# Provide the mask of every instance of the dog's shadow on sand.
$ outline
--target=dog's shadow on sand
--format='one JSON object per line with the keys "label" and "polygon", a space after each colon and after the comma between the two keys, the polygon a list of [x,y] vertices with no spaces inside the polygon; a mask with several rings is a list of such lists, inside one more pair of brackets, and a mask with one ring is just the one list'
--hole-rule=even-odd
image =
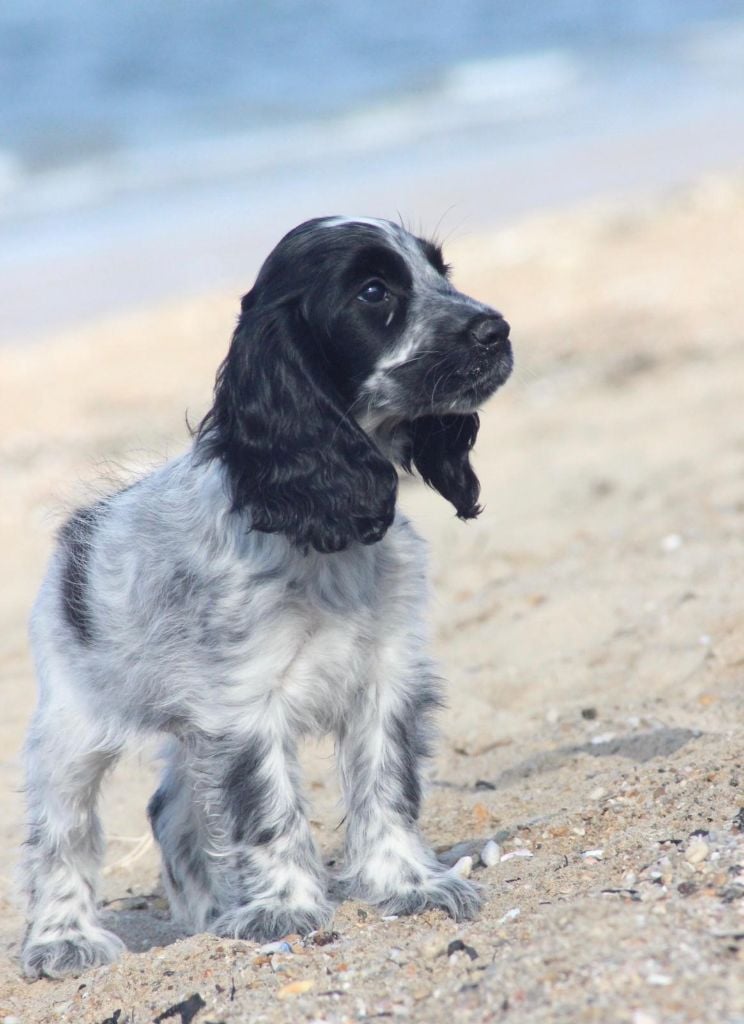
{"label": "dog's shadow on sand", "polygon": [[155,899],[159,903],[160,899],[156,897],[135,897],[110,901],[102,911],[102,919],[104,926],[118,936],[125,944],[128,951],[132,953],[144,953],[151,949],[167,946],[187,936],[188,932],[173,922],[167,912],[154,905]]}

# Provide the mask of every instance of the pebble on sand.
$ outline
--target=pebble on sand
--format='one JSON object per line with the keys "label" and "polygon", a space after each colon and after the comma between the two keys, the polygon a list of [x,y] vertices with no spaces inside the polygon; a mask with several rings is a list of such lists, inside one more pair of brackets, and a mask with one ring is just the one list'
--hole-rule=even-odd
{"label": "pebble on sand", "polygon": [[312,979],[303,979],[291,982],[281,987],[276,994],[277,999],[282,1000],[292,998],[306,993],[313,989],[316,982]]}
{"label": "pebble on sand", "polygon": [[500,862],[502,854],[500,846],[493,840],[488,840],[481,851],[480,858],[485,867],[490,867],[495,866]]}
{"label": "pebble on sand", "polygon": [[293,953],[292,945],[286,940],[281,940],[273,941],[260,946],[258,951],[260,954],[269,955],[276,953]]}
{"label": "pebble on sand", "polygon": [[499,918],[497,923],[502,924],[507,922],[512,921],[519,917],[521,912],[520,908],[512,908]]}

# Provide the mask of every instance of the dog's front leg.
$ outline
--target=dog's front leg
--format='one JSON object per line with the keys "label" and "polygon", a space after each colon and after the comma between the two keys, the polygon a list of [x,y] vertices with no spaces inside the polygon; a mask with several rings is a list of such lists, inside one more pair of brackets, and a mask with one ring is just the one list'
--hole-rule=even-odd
{"label": "dog's front leg", "polygon": [[420,834],[417,823],[422,795],[421,763],[428,753],[431,712],[440,704],[437,683],[426,666],[418,665],[405,675],[360,692],[339,734],[339,763],[347,808],[347,829],[344,870],[340,882],[343,894],[377,904],[388,914],[410,914],[432,907],[441,908],[457,920],[472,918],[480,905],[479,889],[441,865]]}
{"label": "dog's front leg", "polygon": [[[202,825],[201,832],[208,837],[211,886],[216,895],[216,907],[203,924],[217,934],[257,940],[270,940],[292,932],[306,933],[327,924],[332,914],[325,873],[313,841],[302,798],[294,743],[287,730],[268,726],[259,732],[199,741],[186,758]],[[189,903],[190,874],[169,858],[169,851],[183,852],[187,836],[168,835],[169,822],[176,828],[178,817],[165,814],[156,827],[168,873],[182,883],[181,902]]]}

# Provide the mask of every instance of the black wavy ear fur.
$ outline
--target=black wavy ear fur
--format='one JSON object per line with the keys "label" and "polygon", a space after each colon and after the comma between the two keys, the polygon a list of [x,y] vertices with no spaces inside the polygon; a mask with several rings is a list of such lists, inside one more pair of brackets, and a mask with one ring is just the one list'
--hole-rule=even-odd
{"label": "black wavy ear fur", "polygon": [[196,446],[206,458],[220,458],[227,467],[234,509],[249,508],[253,528],[263,532],[284,534],[301,548],[329,552],[343,550],[352,540],[370,544],[380,540],[393,521],[397,488],[397,473],[351,417],[347,416],[312,337],[295,304],[287,303],[263,308],[251,292],[243,300],[242,313],[226,358],[218,372],[213,406],[199,427]]}
{"label": "black wavy ear fur", "polygon": [[479,427],[479,418],[476,413],[461,415],[425,416],[408,423],[410,448],[404,461],[404,468],[410,471],[412,463],[427,484],[435,489],[455,507],[458,518],[465,520],[478,516],[481,511],[478,501],[481,486],[470,464],[469,454],[475,442]]}

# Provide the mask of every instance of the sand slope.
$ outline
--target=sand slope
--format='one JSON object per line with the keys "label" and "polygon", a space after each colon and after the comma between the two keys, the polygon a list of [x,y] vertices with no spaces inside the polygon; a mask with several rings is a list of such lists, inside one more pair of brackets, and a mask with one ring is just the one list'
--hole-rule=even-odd
{"label": "sand slope", "polygon": [[[744,1017],[744,714],[744,183],[720,178],[662,199],[623,207],[594,207],[522,224],[497,236],[454,240],[447,247],[458,285],[499,306],[513,324],[518,372],[486,412],[476,454],[487,508],[478,523],[461,525],[442,500],[415,484],[404,485],[402,500],[431,544],[435,640],[451,698],[423,825],[437,847],[466,842],[474,853],[494,835],[506,860],[474,870],[488,897],[480,920],[462,927],[433,912],[416,919],[386,920],[358,904],[342,905],[326,943],[290,941],[294,952],[263,956],[253,944],[199,936],[178,941],[157,888],[157,858],[147,839],[143,808],[156,776],[147,758],[131,758],[113,778],[104,804],[110,839],[104,889],[111,924],[134,950],[119,964],[74,981],[25,983],[15,963],[22,917],[10,898],[11,875],[21,832],[19,747],[35,687],[25,644],[25,621],[59,515],[122,473],[134,471],[184,445],[183,409],[199,417],[238,308],[235,296],[218,296],[117,320],[34,348],[0,351],[0,463],[2,467],[0,632],[2,789],[0,844],[8,898],[1,903],[0,1021],[145,1022],[199,993],[173,1020],[211,1021],[351,1021],[398,1016],[420,1021],[733,1022]],[[338,809],[326,747],[307,753],[309,784],[319,839],[331,859],[339,848]]]}

